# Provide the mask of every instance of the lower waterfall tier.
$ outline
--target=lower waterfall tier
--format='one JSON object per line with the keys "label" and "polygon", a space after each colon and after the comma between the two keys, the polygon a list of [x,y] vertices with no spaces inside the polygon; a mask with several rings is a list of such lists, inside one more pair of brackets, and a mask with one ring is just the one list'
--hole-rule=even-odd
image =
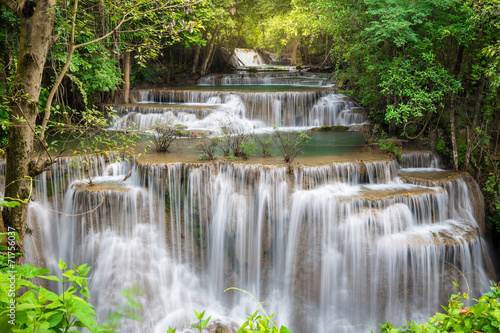
{"label": "lower waterfall tier", "polygon": [[[317,167],[298,168],[291,175],[284,167],[226,164],[130,164],[106,166],[97,160],[99,176],[94,179],[95,187],[84,185],[78,170],[59,164],[37,182],[36,203],[30,207],[30,228],[34,230],[36,240],[28,244],[32,257],[55,271],[58,258],[77,264],[88,262],[93,268],[89,287],[97,312],[102,318],[123,302],[117,290],[137,286],[142,290],[137,300],[143,304],[142,322],[124,320],[121,332],[166,332],[169,326],[188,332],[187,324],[196,322],[192,310],[203,311],[212,316],[212,327],[224,327],[232,333],[243,321],[247,313],[254,313],[258,306],[248,295],[233,290],[224,292],[228,287],[238,287],[256,296],[269,313],[276,313],[277,320],[297,333],[310,332],[377,331],[377,322],[403,323],[410,318],[418,321],[433,315],[454,290],[453,282],[464,282],[460,271],[466,273],[467,281],[475,296],[487,289],[489,282],[489,261],[481,235],[483,226],[482,215],[473,209],[478,204],[477,187],[469,175],[443,172],[432,174],[427,182],[422,174],[398,173],[398,164],[392,161],[340,163]],[[50,207],[63,213],[48,212],[44,207]],[[132,170],[130,178],[122,180]]]}

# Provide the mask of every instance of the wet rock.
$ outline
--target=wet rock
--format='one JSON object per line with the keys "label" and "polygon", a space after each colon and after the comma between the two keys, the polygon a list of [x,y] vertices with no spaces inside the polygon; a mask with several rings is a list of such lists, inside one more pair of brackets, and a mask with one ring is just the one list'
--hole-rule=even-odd
{"label": "wet rock", "polygon": [[203,332],[214,333],[234,333],[239,329],[239,325],[235,322],[222,322],[218,320],[213,321],[215,322],[209,322],[209,324],[204,328]]}

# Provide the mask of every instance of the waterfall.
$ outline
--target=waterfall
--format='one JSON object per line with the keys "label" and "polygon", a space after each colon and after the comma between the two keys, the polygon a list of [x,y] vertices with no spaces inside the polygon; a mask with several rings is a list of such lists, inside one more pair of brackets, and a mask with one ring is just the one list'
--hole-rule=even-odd
{"label": "waterfall", "polygon": [[229,63],[235,67],[256,66],[266,65],[266,62],[259,53],[255,51],[250,49],[236,48],[234,51],[234,55],[230,58]]}
{"label": "waterfall", "polygon": [[439,163],[438,159],[434,153],[430,152],[406,152],[402,154],[402,160],[401,167],[406,168],[439,168]]}
{"label": "waterfall", "polygon": [[[450,264],[464,272],[475,296],[488,287],[487,256],[481,244],[482,216],[474,207],[477,201],[477,183],[463,174],[448,178],[445,172],[435,173],[444,177],[427,182],[419,178],[420,173],[399,175],[396,161],[351,162],[299,168],[291,175],[285,167],[229,164],[194,164],[178,163],[150,165],[130,162],[106,166],[104,158],[94,158],[95,187],[90,188],[82,181],[83,173],[67,159],[62,159],[47,172],[37,177],[34,203],[30,207],[29,225],[35,234],[28,243],[28,261],[39,261],[56,272],[58,258],[77,264],[88,263],[92,266],[90,285],[92,302],[101,318],[123,302],[118,290],[136,285],[143,289],[137,299],[144,305],[143,322],[124,320],[121,332],[165,332],[169,326],[188,332],[186,324],[196,322],[192,310],[207,310],[214,323],[233,328],[241,325],[246,314],[255,312],[256,304],[244,293],[223,290],[233,286],[247,290],[263,302],[268,313],[276,313],[277,320],[297,332],[341,332],[352,326],[364,324],[358,331],[377,330],[376,322],[404,323],[407,319],[422,320],[435,313],[453,290],[452,281],[463,283],[462,277]],[[133,175],[124,182],[122,177],[131,170]]]}
{"label": "waterfall", "polygon": [[[253,92],[237,91],[159,90],[138,90],[133,93],[142,104],[136,105],[115,107],[123,116],[114,124],[118,128],[123,128],[132,125],[139,129],[146,129],[157,121],[166,122],[173,119],[191,129],[201,129],[218,131],[217,123],[228,117],[232,123],[247,123],[249,130],[253,128],[271,127],[275,124],[288,127],[332,126],[340,125],[345,126],[367,123],[367,117],[359,108],[355,108],[345,95],[335,93],[328,90],[320,90],[315,89],[303,91]],[[170,103],[182,103],[174,108]],[[151,106],[147,103],[164,103]]]}
{"label": "waterfall", "polygon": [[276,73],[254,74],[244,74],[222,75],[208,75],[199,79],[198,84],[203,86],[212,85],[275,85],[320,86],[333,86],[326,78],[325,75],[310,73],[292,73],[288,72],[286,73]]}

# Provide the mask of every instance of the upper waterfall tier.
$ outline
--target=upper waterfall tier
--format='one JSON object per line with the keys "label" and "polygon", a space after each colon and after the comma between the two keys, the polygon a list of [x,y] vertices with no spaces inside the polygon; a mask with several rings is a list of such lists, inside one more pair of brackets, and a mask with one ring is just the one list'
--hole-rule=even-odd
{"label": "upper waterfall tier", "polygon": [[287,85],[310,86],[333,86],[333,84],[328,80],[324,74],[304,73],[297,73],[276,73],[254,74],[208,75],[199,79],[198,81],[198,85],[206,86],[215,85]]}
{"label": "upper waterfall tier", "polygon": [[[161,117],[170,119],[174,118],[179,122],[193,128],[202,129],[211,129],[217,124],[225,121],[255,128],[268,127],[278,124],[282,126],[291,127],[331,126],[339,125],[348,126],[367,122],[367,116],[352,104],[344,95],[338,94],[326,89],[313,89],[309,88],[296,91],[285,90],[271,91],[220,90],[212,88],[203,90],[197,89],[190,90],[168,89],[146,90],[136,90],[132,94],[137,101],[145,103],[187,103],[186,108],[193,104],[217,107],[217,111],[199,119],[200,113],[186,112],[178,112],[177,115],[169,109],[169,105],[165,105],[163,112],[155,115],[151,114],[137,113],[137,105],[133,106],[136,113],[134,123],[151,123],[151,119]],[[131,121],[122,118],[122,122]]]}

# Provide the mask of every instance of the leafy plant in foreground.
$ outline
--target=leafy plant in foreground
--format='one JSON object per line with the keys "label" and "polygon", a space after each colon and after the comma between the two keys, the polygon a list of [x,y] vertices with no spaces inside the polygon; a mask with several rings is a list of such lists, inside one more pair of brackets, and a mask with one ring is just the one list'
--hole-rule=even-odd
{"label": "leafy plant in foreground", "polygon": [[[59,259],[59,268],[62,272],[62,278],[51,275],[44,275],[50,273],[49,269],[39,268],[30,265],[16,266],[10,271],[2,271],[0,277],[0,331],[25,332],[68,332],[84,326],[91,332],[98,332],[98,327],[93,306],[88,302],[90,297],[87,284],[90,267],[85,264],[76,267],[74,264],[73,269],[67,270],[67,264]],[[62,294],[58,295],[29,281],[37,277],[61,283],[63,288]],[[18,297],[19,289],[24,287],[28,289]]]}
{"label": "leafy plant in foreground", "polygon": [[[204,327],[207,325],[211,318],[211,316],[205,319],[203,318],[205,313],[205,311],[198,313],[197,311],[193,310],[197,319],[199,320],[199,324],[197,325],[191,325],[190,323],[190,326],[199,330],[200,332],[201,333]],[[175,333],[175,330],[174,331]]]}
{"label": "leafy plant in foreground", "polygon": [[422,324],[418,324],[412,321],[409,322],[400,329],[395,327],[389,322],[381,325],[379,332],[388,333],[411,332],[463,332],[467,333],[480,332],[500,332],[500,309],[498,299],[500,296],[500,286],[496,284],[490,287],[491,291],[485,293],[478,299],[474,305],[467,307],[464,305],[464,301],[469,299],[468,293],[462,292],[457,293],[450,296],[448,306],[443,306],[445,313],[438,313],[427,322]]}
{"label": "leafy plant in foreground", "polygon": [[261,304],[253,295],[246,291],[235,287],[232,287],[225,290],[225,292],[229,290],[237,290],[245,293],[252,297],[256,301],[263,312],[263,316],[259,315],[258,310],[252,314],[247,314],[247,320],[243,324],[238,330],[237,333],[292,333],[288,328],[282,325],[280,327],[277,322],[273,320],[274,314],[268,316]]}

